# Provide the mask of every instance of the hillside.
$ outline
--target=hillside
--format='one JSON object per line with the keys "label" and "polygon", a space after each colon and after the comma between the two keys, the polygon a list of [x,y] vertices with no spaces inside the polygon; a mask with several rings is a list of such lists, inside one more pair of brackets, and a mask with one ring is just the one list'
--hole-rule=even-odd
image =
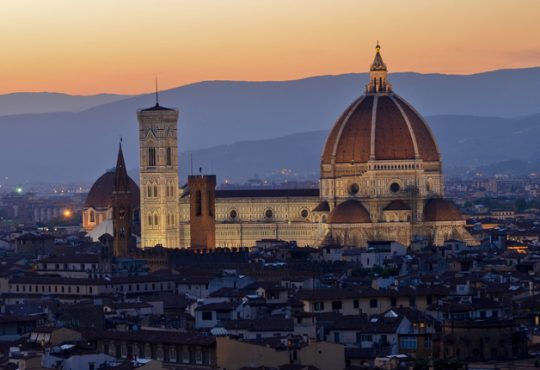
{"label": "hillside", "polygon": [[[241,142],[272,139],[300,133],[329,130],[338,116],[354,98],[362,93],[366,74],[349,74],[347,75],[314,77],[301,80],[280,82],[247,82],[213,81],[188,85],[162,92],[159,99],[162,105],[180,108],[179,136],[180,151],[197,150]],[[390,76],[395,89],[425,115],[437,115],[429,119],[437,135],[446,163],[478,165],[515,158],[529,158],[537,153],[533,135],[538,135],[538,116],[524,117],[538,111],[540,76],[540,67],[492,72],[466,76],[407,73],[397,73]],[[67,181],[95,179],[106,168],[113,165],[119,136],[124,138],[126,159],[130,167],[136,167],[138,159],[136,110],[153,104],[153,95],[142,95],[105,104],[80,112],[70,112],[12,115],[0,117],[0,168],[8,176],[22,180]],[[278,159],[292,154],[294,148],[304,145],[287,139],[291,149],[284,151],[266,150],[260,161],[276,163],[277,168],[289,166]],[[310,161],[315,152],[316,170],[321,144],[309,148]],[[475,117],[481,116],[522,117],[518,119]],[[240,150],[241,155],[255,156],[255,152]],[[307,173],[312,172],[310,162],[305,162]],[[212,168],[217,171],[219,159],[217,157]],[[254,173],[246,168],[245,177]],[[261,167],[256,173],[264,175]],[[10,161],[15,155],[18,161]]]}

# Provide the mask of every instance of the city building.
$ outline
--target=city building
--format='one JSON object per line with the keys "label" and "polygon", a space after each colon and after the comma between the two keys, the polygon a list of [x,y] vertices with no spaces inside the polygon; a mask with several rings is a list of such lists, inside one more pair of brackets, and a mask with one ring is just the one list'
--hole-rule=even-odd
{"label": "city building", "polygon": [[[286,189],[218,190],[206,183],[204,197],[199,189],[193,192],[189,185],[178,189],[177,132],[178,111],[160,106],[157,102],[155,106],[138,112],[140,135],[140,152],[142,247],[161,245],[168,248],[181,247],[205,248],[254,246],[259,239],[279,239],[296,242],[299,246],[320,246],[328,244],[362,246],[373,240],[394,240],[408,247],[416,237],[428,238],[434,245],[442,245],[446,239],[459,239],[471,243],[475,242],[465,228],[465,222],[461,214],[451,201],[445,199],[441,159],[437,144],[426,122],[415,109],[393,91],[387,75],[387,70],[377,45],[375,58],[370,68],[370,78],[363,95],[353,102],[338,119],[329,134],[322,151],[320,189]],[[204,240],[190,234],[202,230],[194,227],[194,221],[203,228],[205,235],[215,226],[215,237]],[[213,194],[206,203],[213,206],[201,208],[201,203],[209,194]]]}

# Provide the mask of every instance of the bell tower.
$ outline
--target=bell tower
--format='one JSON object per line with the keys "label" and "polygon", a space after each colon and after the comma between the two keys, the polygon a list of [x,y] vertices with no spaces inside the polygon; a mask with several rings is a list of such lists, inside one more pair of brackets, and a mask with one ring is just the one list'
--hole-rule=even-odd
{"label": "bell tower", "polygon": [[178,196],[179,192],[177,126],[179,114],[178,110],[163,107],[159,105],[156,92],[156,105],[150,108],[141,110],[137,113],[139,125],[140,159],[141,219],[141,247],[150,247],[158,245],[170,248],[179,247],[179,205]]}
{"label": "bell tower", "polygon": [[113,243],[113,255],[116,257],[123,257],[128,256],[132,232],[132,220],[131,197],[131,192],[129,186],[129,177],[128,177],[121,144],[120,143],[115,171],[114,182],[114,187],[112,195],[113,221],[114,238]]}

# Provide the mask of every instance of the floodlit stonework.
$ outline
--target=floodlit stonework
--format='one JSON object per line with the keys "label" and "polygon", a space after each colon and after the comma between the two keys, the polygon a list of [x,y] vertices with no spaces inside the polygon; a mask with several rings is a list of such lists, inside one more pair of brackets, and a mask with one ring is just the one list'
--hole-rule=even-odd
{"label": "floodlit stonework", "polygon": [[[450,201],[444,199],[444,184],[440,154],[434,137],[429,127],[419,113],[402,98],[394,93],[388,80],[387,71],[378,46],[365,93],[353,102],[338,119],[329,134],[321,155],[321,174],[320,189],[215,190],[215,247],[253,246],[260,239],[279,239],[296,242],[300,246],[318,246],[330,244],[364,246],[371,240],[394,240],[408,246],[417,237],[427,238],[437,246],[449,239],[459,239],[475,243],[467,231],[461,214]],[[178,111],[157,106],[139,112],[141,167],[141,204],[142,246],[190,247],[190,196],[189,187],[178,189],[177,137],[176,132]],[[167,150],[172,150],[172,158],[168,163]]]}
{"label": "floodlit stonework", "polygon": [[178,198],[179,192],[178,169],[178,155],[177,132],[178,111],[162,107],[156,102],[156,106],[138,111],[140,152],[141,239],[141,247],[147,247],[159,245],[174,247],[180,246],[179,237],[179,209]]}

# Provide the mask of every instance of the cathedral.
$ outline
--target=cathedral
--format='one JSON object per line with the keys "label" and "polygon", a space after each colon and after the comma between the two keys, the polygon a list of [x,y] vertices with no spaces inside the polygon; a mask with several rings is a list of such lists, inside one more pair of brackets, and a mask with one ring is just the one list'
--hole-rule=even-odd
{"label": "cathedral", "polygon": [[336,121],[329,133],[321,153],[319,189],[264,189],[224,190],[216,189],[216,177],[206,175],[190,176],[187,185],[180,187],[178,176],[177,110],[163,107],[159,105],[138,111],[140,150],[140,201],[141,247],[161,246],[171,248],[251,247],[259,240],[276,239],[296,242],[298,246],[322,246],[327,245],[366,246],[368,241],[396,241],[408,246],[413,240],[424,239],[435,245],[442,245],[447,239],[459,239],[474,244],[473,239],[465,228],[465,222],[459,210],[445,197],[440,151],[427,123],[413,107],[393,91],[378,45],[364,93],[349,105]]}

